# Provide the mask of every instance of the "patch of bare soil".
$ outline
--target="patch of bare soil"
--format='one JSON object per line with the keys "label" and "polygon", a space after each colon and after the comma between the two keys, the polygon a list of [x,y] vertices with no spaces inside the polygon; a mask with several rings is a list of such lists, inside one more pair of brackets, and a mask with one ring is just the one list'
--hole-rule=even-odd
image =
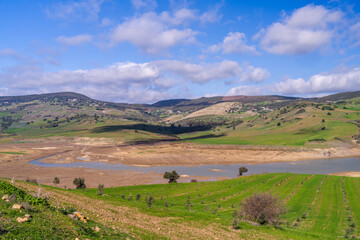
{"label": "patch of bare soil", "polygon": [[352,172],[340,172],[328,174],[331,175],[341,176],[352,177],[360,177],[360,172],[350,171]]}

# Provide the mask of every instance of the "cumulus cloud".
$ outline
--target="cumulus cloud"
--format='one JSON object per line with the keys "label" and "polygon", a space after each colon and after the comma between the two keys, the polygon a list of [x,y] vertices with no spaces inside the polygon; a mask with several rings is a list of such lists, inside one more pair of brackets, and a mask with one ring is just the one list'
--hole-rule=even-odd
{"label": "cumulus cloud", "polygon": [[90,35],[86,35],[87,34],[83,35],[78,35],[70,37],[62,36],[58,36],[60,37],[56,38],[57,41],[62,44],[71,46],[80,45],[90,42],[92,40],[92,36]]}
{"label": "cumulus cloud", "polygon": [[262,82],[267,79],[270,75],[270,74],[267,69],[259,68],[260,67],[247,66],[245,70],[242,73],[240,77],[240,81],[248,81],[258,83]]}
{"label": "cumulus cloud", "polygon": [[223,54],[244,53],[257,53],[257,52],[254,46],[249,46],[245,43],[246,41],[246,37],[244,33],[236,32],[231,32],[224,38],[223,42],[215,45],[210,46],[208,50],[213,53],[220,52],[220,50]]}
{"label": "cumulus cloud", "polygon": [[282,21],[274,23],[267,28],[260,31],[254,38],[257,39],[261,39],[260,44],[265,51],[275,54],[302,54],[310,52],[330,43],[334,35],[334,30],[331,25],[339,22],[343,14],[340,11],[330,10],[322,6],[308,5],[294,11],[291,16],[286,16]]}
{"label": "cumulus cloud", "polygon": [[163,99],[168,97],[169,93],[186,85],[186,82],[203,83],[235,77],[239,77],[242,70],[237,62],[225,60],[221,62],[195,64],[182,61],[167,60],[141,63],[128,62],[116,63],[107,67],[88,69],[65,70],[50,72],[45,70],[37,65],[21,65],[10,68],[0,73],[0,85],[3,87],[2,92],[7,91],[7,94],[26,94],[44,92],[73,91],[83,93],[94,98],[104,100],[134,102],[151,102]]}
{"label": "cumulus cloud", "polygon": [[181,76],[185,79],[198,83],[204,83],[212,80],[221,79],[238,76],[241,72],[241,68],[237,62],[225,60],[219,63],[194,64],[181,61],[171,60],[165,60],[153,62],[160,70],[166,72],[170,72]]}
{"label": "cumulus cloud", "polygon": [[243,86],[238,86],[230,89],[226,94],[228,96],[244,95],[249,96],[253,96],[262,95],[262,91],[261,88],[255,86],[245,85]]}
{"label": "cumulus cloud", "polygon": [[77,20],[88,21],[92,21],[97,20],[101,7],[104,1],[102,0],[82,0],[78,1],[74,1],[60,2],[52,5],[48,7],[45,11],[46,15],[50,18],[56,19]]}
{"label": "cumulus cloud", "polygon": [[182,23],[187,20],[192,18],[192,15],[184,9],[180,9],[179,11],[175,12],[174,16],[170,16],[167,12],[164,12],[159,15],[153,12],[147,13],[139,17],[135,17],[124,22],[118,25],[112,33],[110,38],[111,42],[111,46],[121,42],[129,42],[140,48],[144,52],[153,54],[162,52],[169,48],[181,44],[196,42],[195,38],[196,32],[189,28],[178,29],[173,27]]}
{"label": "cumulus cloud", "polygon": [[275,84],[274,89],[276,91],[283,94],[293,95],[300,94],[323,93],[327,93],[343,91],[351,91],[360,89],[360,69],[358,66],[357,68],[347,69],[338,72],[317,74],[310,77],[309,80],[305,80],[302,78],[292,79],[288,79],[279,83]]}

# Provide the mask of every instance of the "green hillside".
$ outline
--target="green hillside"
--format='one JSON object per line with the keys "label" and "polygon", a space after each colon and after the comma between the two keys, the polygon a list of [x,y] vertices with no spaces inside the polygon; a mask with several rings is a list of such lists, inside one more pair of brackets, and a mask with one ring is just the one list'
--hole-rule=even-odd
{"label": "green hillside", "polygon": [[[0,142],[11,142],[15,140],[60,136],[65,137],[102,137],[109,138],[117,142],[150,142],[166,140],[188,141],[207,144],[276,145],[310,147],[324,147],[349,146],[355,144],[359,137],[360,101],[359,92],[351,92],[338,94],[316,99],[298,99],[275,96],[249,97],[239,96],[223,98],[227,101],[236,101],[235,105],[224,104],[228,109],[218,109],[219,114],[212,114],[206,115],[206,108],[221,101],[220,97],[203,98],[192,100],[166,100],[153,105],[139,105],[108,103],[94,100],[74,93],[62,93],[0,98]],[[191,114],[197,117],[186,117]],[[203,112],[197,115],[198,110]]]}
{"label": "green hillside", "polygon": [[[342,239],[347,238],[356,239],[360,238],[360,198],[359,189],[360,179],[347,177],[282,173],[278,174],[274,173],[241,177],[223,181],[211,182],[198,182],[178,184],[169,184],[105,188],[102,196],[97,194],[97,189],[79,190],[66,190],[49,187],[44,187],[44,192],[48,192],[53,198],[52,203],[60,201],[82,211],[87,211],[90,218],[100,222],[106,221],[108,225],[120,226],[124,231],[140,239],[182,239],[187,236],[196,239],[218,238],[221,234],[225,239],[235,239],[239,238],[250,239]],[[237,230],[233,229],[232,224],[233,219],[232,214],[239,206],[242,201],[256,192],[270,192],[284,201],[287,211],[282,217],[282,224],[276,228],[270,225],[254,226],[247,222],[241,222]],[[13,218],[18,213],[10,212],[8,204],[1,203],[1,208],[7,212],[1,218]],[[153,196],[155,200],[149,208],[146,200],[149,196]],[[22,233],[10,230],[5,234],[11,234],[15,237]],[[19,184],[23,187],[33,189],[34,185]],[[32,221],[33,227],[43,222]],[[59,219],[63,218],[60,213],[56,213]],[[40,211],[50,211],[50,207]],[[200,230],[206,228],[206,233]],[[28,234],[34,234],[29,229]],[[215,235],[209,238],[210,233]],[[61,220],[67,222],[70,220]]]}

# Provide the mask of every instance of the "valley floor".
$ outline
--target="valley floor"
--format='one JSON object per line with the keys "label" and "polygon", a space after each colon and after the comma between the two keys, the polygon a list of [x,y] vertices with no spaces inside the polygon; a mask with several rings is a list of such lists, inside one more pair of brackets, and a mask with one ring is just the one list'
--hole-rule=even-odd
{"label": "valley floor", "polygon": [[[45,168],[32,165],[29,162],[35,159],[55,155],[45,159],[41,162],[58,163],[68,163],[89,161],[102,162],[113,164],[119,163],[127,165],[147,167],[158,166],[185,166],[208,165],[247,164],[259,164],[264,163],[297,161],[313,159],[323,159],[347,157],[360,157],[360,148],[348,147],[324,149],[293,148],[281,147],[238,146],[232,145],[208,145],[189,143],[173,143],[165,142],[153,144],[142,144],[134,145],[116,144],[106,139],[86,138],[45,138],[0,145],[0,177],[14,178],[18,180],[39,179],[44,184],[51,185],[55,175],[61,179],[59,187],[73,188],[72,180],[76,177],[85,177],[88,187],[96,187],[100,182],[109,187],[114,186],[122,186],[138,184],[166,183],[161,174],[157,173],[143,173],[136,171],[122,171],[80,168]],[[201,181],[214,180],[214,178],[197,176],[183,176],[179,179],[183,182],[188,182],[194,178]],[[215,180],[225,179],[223,177],[219,177]]]}

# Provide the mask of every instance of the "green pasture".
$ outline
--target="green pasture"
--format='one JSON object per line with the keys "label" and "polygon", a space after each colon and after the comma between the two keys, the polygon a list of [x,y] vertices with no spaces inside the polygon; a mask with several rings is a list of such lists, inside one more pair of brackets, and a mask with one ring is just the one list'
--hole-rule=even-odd
{"label": "green pasture", "polygon": [[[282,218],[283,223],[279,229],[269,226],[255,226],[245,223],[241,223],[240,227],[244,229],[254,229],[260,232],[269,233],[276,237],[299,239],[344,239],[347,229],[352,229],[348,237],[359,237],[360,212],[359,189],[360,179],[356,178],[333,176],[278,173],[247,176],[223,181],[211,182],[199,182],[180,184],[143,185],[112,188],[105,188],[103,196],[97,195],[97,189],[79,190],[69,190],[91,198],[96,198],[115,205],[122,205],[136,207],[141,211],[151,215],[166,217],[175,217],[179,224],[185,221],[194,221],[198,224],[204,226],[216,222],[225,228],[231,225],[233,219],[232,214],[240,205],[243,200],[256,192],[270,192],[277,196],[286,204],[287,212]],[[145,198],[151,195],[156,199],[150,208],[145,201]],[[352,219],[347,219],[350,214]]]}

